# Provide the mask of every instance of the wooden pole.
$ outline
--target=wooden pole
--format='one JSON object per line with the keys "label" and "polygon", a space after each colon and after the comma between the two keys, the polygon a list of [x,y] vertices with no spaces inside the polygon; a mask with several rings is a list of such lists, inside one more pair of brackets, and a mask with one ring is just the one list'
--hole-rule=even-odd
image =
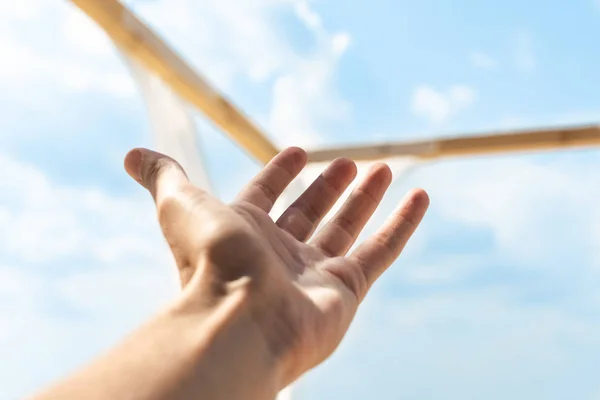
{"label": "wooden pole", "polygon": [[327,162],[339,157],[346,157],[358,161],[364,161],[382,159],[400,156],[411,156],[423,159],[436,159],[448,157],[484,155],[515,152],[528,152],[572,148],[600,147],[600,126],[583,126],[568,128],[545,129],[499,134],[490,134],[477,136],[397,143],[385,143],[367,146],[331,148],[309,152],[309,162]]}
{"label": "wooden pole", "polygon": [[118,0],[70,0],[103,28],[113,41],[118,46],[152,72],[161,78],[181,97],[195,106],[244,149],[262,163],[266,163],[279,152],[274,144],[233,105],[212,87],[177,54]]}

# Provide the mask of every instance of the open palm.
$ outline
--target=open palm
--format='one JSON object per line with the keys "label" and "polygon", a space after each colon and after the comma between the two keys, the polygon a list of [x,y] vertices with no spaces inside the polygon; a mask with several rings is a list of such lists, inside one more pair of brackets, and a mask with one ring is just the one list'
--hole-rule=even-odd
{"label": "open palm", "polygon": [[283,372],[282,385],[286,385],[330,355],[341,341],[370,286],[397,257],[421,220],[428,206],[428,196],[421,190],[414,190],[409,193],[381,229],[347,256],[349,250],[381,200],[391,181],[391,172],[385,164],[375,164],[333,218],[320,231],[313,235],[320,222],[356,176],[356,166],[351,160],[336,159],[283,214],[276,222],[268,215],[276,200],[306,164],[306,154],[300,148],[289,148],[278,155],[249,183],[232,204],[226,205],[190,183],[179,165],[169,157],[147,150],[137,149],[129,153],[125,162],[126,169],[134,178],[151,192],[156,202],[161,227],[176,259],[185,295],[199,299],[201,304],[213,303],[232,293],[242,293],[249,314],[256,323],[275,357],[281,362]]}

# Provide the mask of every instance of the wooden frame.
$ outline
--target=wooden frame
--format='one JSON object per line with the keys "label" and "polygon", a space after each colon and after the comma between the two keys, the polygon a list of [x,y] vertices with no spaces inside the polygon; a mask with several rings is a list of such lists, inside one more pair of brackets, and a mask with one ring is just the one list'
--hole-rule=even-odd
{"label": "wooden frame", "polygon": [[[218,92],[149,28],[118,0],[70,0],[103,28],[116,45],[133,57],[145,67],[160,77],[181,97],[196,107],[208,118],[231,137],[235,142],[261,163],[265,164],[278,153],[278,149],[248,118]],[[580,127],[526,131],[468,137],[447,138],[435,140],[400,143],[387,143],[355,147],[345,147],[325,149],[309,152],[309,162],[326,162],[342,156],[358,160],[371,160],[402,156],[414,156],[427,159],[435,159],[443,157],[470,156],[493,154],[509,152],[521,152],[583,147],[600,146],[600,128],[596,126]]]}

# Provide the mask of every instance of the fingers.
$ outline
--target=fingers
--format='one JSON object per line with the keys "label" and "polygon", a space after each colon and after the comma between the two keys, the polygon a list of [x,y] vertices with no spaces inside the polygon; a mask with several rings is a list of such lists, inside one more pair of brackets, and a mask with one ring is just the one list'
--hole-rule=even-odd
{"label": "fingers", "polygon": [[356,261],[365,277],[367,288],[395,261],[423,218],[429,205],[429,198],[426,192],[420,189],[415,189],[408,193],[396,210],[376,233],[361,245],[351,254],[350,258]]}
{"label": "fingers", "polygon": [[333,161],[328,167],[308,188],[281,216],[277,221],[277,225],[284,230],[288,231],[293,236],[300,241],[306,241],[312,234],[320,222],[329,211],[356,176],[357,172],[356,165],[350,160],[344,158],[340,158]]}
{"label": "fingers", "polygon": [[165,198],[179,192],[183,186],[189,184],[188,178],[179,164],[171,158],[165,155],[150,150],[138,148],[130,151],[126,156],[125,161],[125,168],[129,175],[148,190],[152,195],[159,206]]}
{"label": "fingers", "polygon": [[275,202],[285,189],[291,182],[302,170],[306,164],[307,160],[306,153],[302,149],[295,147],[290,147],[280,153],[269,162],[263,169],[242,191],[238,196],[236,201],[243,201],[251,203],[262,209],[266,212],[270,212]]}
{"label": "fingers", "polygon": [[365,178],[354,190],[336,215],[316,235],[312,243],[326,254],[330,256],[340,256],[345,254],[355,242],[359,234],[379,204],[391,182],[392,175],[388,166],[384,164],[376,164],[370,170]]}

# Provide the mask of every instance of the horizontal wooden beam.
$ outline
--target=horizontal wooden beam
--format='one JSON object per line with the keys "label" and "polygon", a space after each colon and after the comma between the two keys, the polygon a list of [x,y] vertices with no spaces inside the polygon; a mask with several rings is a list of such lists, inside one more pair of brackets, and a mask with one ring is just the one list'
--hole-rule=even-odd
{"label": "horizontal wooden beam", "polygon": [[278,150],[256,126],[231,103],[212,87],[177,54],[118,0],[70,0],[96,22],[109,36],[117,46],[134,58],[146,68],[161,78],[183,99],[195,106],[244,149],[263,164],[267,162],[277,154]]}
{"label": "horizontal wooden beam", "polygon": [[529,152],[591,147],[600,147],[600,126],[593,125],[567,128],[545,129],[506,133],[483,135],[397,143],[384,143],[364,146],[331,148],[309,152],[309,162],[327,162],[339,157],[346,157],[358,161],[364,161],[382,159],[401,156],[410,156],[425,159],[435,159],[448,157],[473,156],[519,152]]}

